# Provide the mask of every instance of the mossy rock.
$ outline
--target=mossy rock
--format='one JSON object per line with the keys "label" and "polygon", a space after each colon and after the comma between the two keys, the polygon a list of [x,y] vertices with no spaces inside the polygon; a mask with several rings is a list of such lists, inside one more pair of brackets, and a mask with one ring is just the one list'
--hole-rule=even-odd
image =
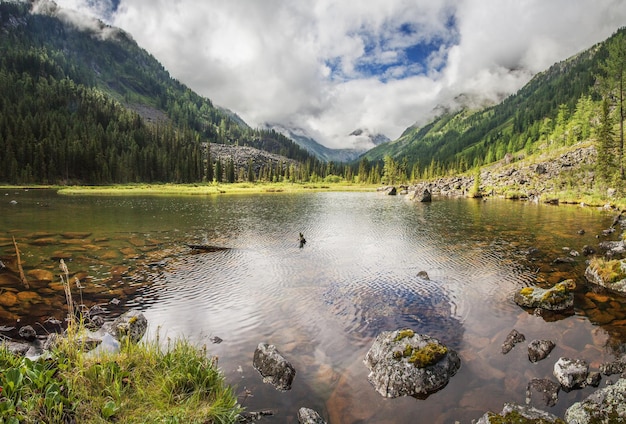
{"label": "mossy rock", "polygon": [[405,329],[380,333],[366,355],[364,362],[371,372],[367,377],[378,392],[385,397],[413,396],[424,397],[443,388],[458,370],[461,362],[457,353],[444,345],[438,340],[430,336],[416,333],[412,330]]}
{"label": "mossy rock", "polygon": [[585,276],[590,283],[602,286],[612,291],[622,294],[626,294],[626,260],[608,260],[596,257],[591,259],[588,267],[585,272]]}
{"label": "mossy rock", "polygon": [[519,290],[514,297],[514,301],[519,305],[526,308],[537,308],[555,311],[561,311],[569,309],[573,306],[574,297],[572,291],[575,287],[575,282],[570,279],[563,281],[548,289],[544,289],[537,287],[526,287]]}

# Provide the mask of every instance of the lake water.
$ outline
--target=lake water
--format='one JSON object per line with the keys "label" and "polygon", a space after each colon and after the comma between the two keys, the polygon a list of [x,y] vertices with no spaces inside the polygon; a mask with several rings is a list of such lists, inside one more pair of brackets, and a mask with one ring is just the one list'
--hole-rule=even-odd
{"label": "lake water", "polygon": [[[533,378],[552,378],[553,363],[561,356],[585,359],[595,371],[602,362],[612,360],[626,338],[626,311],[622,297],[592,291],[583,276],[586,257],[571,255],[585,245],[598,246],[598,235],[611,224],[612,214],[592,208],[547,205],[492,199],[485,201],[472,199],[436,200],[430,204],[413,203],[400,196],[386,196],[376,193],[327,193],[160,197],[59,196],[49,191],[0,190],[0,258],[7,268],[0,272],[0,324],[6,326],[64,317],[64,297],[58,283],[58,260],[61,256],[81,282],[80,294],[88,307],[97,302],[115,314],[129,308],[142,309],[150,324],[149,336],[163,339],[184,337],[219,357],[220,368],[248,411],[274,410],[263,422],[296,423],[298,407],[311,407],[332,423],[469,423],[488,410],[501,411],[504,401],[524,404],[526,384]],[[425,399],[383,399],[368,382],[363,359],[378,332],[406,327],[434,336],[459,353],[462,367],[445,388]],[[577,282],[574,313],[541,317],[519,308],[512,300],[515,290],[531,285],[547,286],[571,277]],[[252,365],[253,352],[260,342],[273,343],[297,370],[292,390],[283,393],[266,384]],[[533,339],[551,339],[557,344],[550,357],[533,365],[527,358],[526,344]],[[542,408],[560,416],[571,403],[585,398],[594,388],[559,393],[557,406]],[[26,289],[5,271],[15,266],[13,236],[20,249],[23,265],[32,287]],[[503,356],[501,344],[513,328],[525,334],[527,341]],[[221,251],[197,253],[186,244],[207,244],[229,248]],[[554,264],[556,257],[573,257],[573,264]],[[298,233],[302,232],[308,242],[300,249]],[[224,340],[217,345],[210,340],[216,336]],[[40,276],[51,272],[54,282]],[[419,277],[424,270],[430,279]]]}

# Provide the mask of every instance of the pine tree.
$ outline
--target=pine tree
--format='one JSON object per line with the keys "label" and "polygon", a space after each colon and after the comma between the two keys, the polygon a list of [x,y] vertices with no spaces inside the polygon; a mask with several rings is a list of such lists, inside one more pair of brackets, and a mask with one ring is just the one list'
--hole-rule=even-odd
{"label": "pine tree", "polygon": [[626,113],[624,109],[626,82],[626,29],[622,29],[609,40],[608,47],[608,55],[601,67],[604,75],[600,80],[604,97],[608,97],[616,107],[619,123],[619,139],[617,157],[620,175],[623,180],[625,176],[624,163],[624,121]]}

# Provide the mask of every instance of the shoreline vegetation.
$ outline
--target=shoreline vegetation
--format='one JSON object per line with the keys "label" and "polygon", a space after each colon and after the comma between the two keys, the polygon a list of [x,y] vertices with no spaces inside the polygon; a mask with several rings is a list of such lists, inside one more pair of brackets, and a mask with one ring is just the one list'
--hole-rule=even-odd
{"label": "shoreline vegetation", "polygon": [[191,184],[157,183],[150,184],[144,183],[95,186],[68,186],[46,185],[0,185],[0,189],[50,189],[55,190],[62,195],[180,195],[200,196],[205,195],[282,193],[314,192],[327,191],[347,191],[362,192],[375,191],[381,185],[371,184],[363,184],[344,182],[334,183],[293,183],[289,182],[273,183],[259,183],[242,182],[238,183],[201,183]]}

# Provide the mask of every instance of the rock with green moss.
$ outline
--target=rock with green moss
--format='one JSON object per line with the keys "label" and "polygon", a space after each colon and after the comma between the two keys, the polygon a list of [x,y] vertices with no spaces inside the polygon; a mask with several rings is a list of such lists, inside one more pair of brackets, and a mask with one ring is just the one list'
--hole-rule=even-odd
{"label": "rock with green moss", "polygon": [[102,328],[116,339],[120,341],[124,340],[128,340],[134,343],[139,342],[147,330],[147,321],[145,317],[140,311],[131,310],[126,312],[116,319],[111,323],[108,323]]}
{"label": "rock with green moss", "polygon": [[622,294],[626,294],[626,260],[620,260],[616,259],[610,260],[606,260],[602,258],[592,258],[585,272],[585,276],[590,283],[602,286],[614,292]]}
{"label": "rock with green moss", "polygon": [[515,404],[506,403],[501,413],[497,414],[492,412],[485,413],[475,424],[566,424],[566,422],[553,414],[528,406],[523,406]]}
{"label": "rock with green moss", "polygon": [[621,378],[614,384],[598,390],[582,401],[575,403],[566,410],[565,415],[565,419],[569,424],[622,423],[626,422],[626,379]]}
{"label": "rock with green moss", "polygon": [[569,309],[573,307],[574,297],[572,291],[575,287],[575,282],[570,279],[563,281],[548,289],[544,289],[537,287],[526,287],[515,293],[514,301],[519,305],[526,308],[536,308],[554,311],[561,311]]}
{"label": "rock with green moss", "polygon": [[381,332],[366,355],[364,362],[370,371],[368,379],[374,387],[382,396],[391,398],[406,396],[426,397],[430,394],[443,388],[460,367],[460,359],[457,353],[444,345],[438,340],[427,335],[418,334],[409,329]]}

